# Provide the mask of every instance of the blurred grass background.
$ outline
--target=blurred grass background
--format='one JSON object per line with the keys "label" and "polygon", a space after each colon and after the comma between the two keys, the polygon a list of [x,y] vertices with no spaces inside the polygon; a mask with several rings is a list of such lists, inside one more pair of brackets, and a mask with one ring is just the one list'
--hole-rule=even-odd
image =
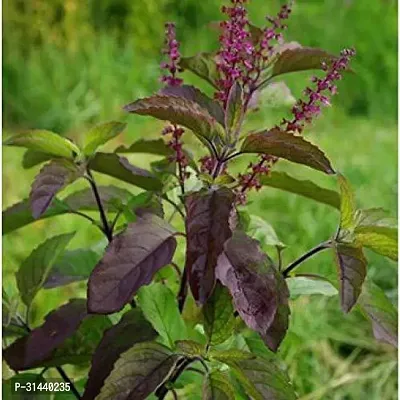
{"label": "blurred grass background", "polygon": [[[208,22],[220,19],[221,1],[173,0],[86,0],[14,0],[3,2],[3,133],[8,134],[26,128],[50,129],[76,139],[92,124],[112,119],[129,121],[126,133],[106,146],[112,150],[119,141],[128,144],[140,137],[158,137],[162,125],[147,118],[128,116],[122,113],[121,106],[139,97],[148,95],[158,88],[160,50],[163,44],[163,24],[169,20],[176,21],[183,54],[188,55],[217,48],[217,34],[207,27]],[[397,208],[397,2],[393,0],[297,0],[285,37],[305,45],[320,47],[337,54],[344,47],[354,46],[358,53],[352,65],[356,74],[347,74],[339,86],[339,95],[333,99],[333,105],[307,132],[308,137],[325,151],[337,169],[347,176],[356,190],[359,205],[363,207],[383,206],[395,216]],[[280,351],[302,400],[330,399],[335,400],[389,400],[397,398],[397,354],[390,347],[377,343],[372,337],[370,325],[357,310],[344,316],[339,308],[338,299],[313,296],[293,300],[290,332]],[[296,196],[267,188],[251,196],[250,211],[268,220],[289,247],[283,255],[286,264],[334,232],[338,221],[337,211]],[[58,233],[79,230],[70,247],[79,247],[97,242],[100,238],[95,228],[74,216],[61,216],[25,227],[3,238],[3,284],[10,293],[16,293],[14,274],[22,260],[42,241]],[[26,171],[21,168],[22,150],[8,147],[3,152],[3,209],[28,196],[31,182],[40,167]],[[34,302],[32,322],[38,324],[46,313],[71,297],[84,294],[85,285],[79,282],[60,289],[42,291]],[[397,265],[368,251],[369,276],[384,289],[397,302]],[[277,167],[301,178],[311,178],[327,187],[336,188],[334,179],[300,166],[290,166],[282,161]],[[251,0],[249,7],[254,23],[262,25],[265,15],[276,13],[282,1]],[[334,271],[331,254],[321,254],[302,266],[302,272]],[[277,122],[289,110],[281,108],[265,109],[250,123],[262,127]],[[307,84],[310,74],[288,75],[285,80],[297,98]],[[136,156],[130,160],[141,167],[149,165],[150,157]],[[200,83],[186,73],[185,80],[190,83]],[[242,161],[235,168],[239,169],[246,165]],[[100,176],[99,182],[109,182]],[[210,94],[210,88],[201,87]],[[68,191],[74,191],[75,183]]]}

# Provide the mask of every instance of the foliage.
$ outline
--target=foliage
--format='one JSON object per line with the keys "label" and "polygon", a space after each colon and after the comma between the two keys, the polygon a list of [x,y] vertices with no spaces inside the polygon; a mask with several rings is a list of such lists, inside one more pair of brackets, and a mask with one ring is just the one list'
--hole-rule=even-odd
{"label": "foliage", "polygon": [[[276,353],[290,331],[291,310],[290,297],[313,293],[335,296],[337,286],[342,308],[347,313],[357,304],[371,321],[375,337],[392,345],[397,343],[396,310],[380,289],[371,282],[364,286],[368,263],[364,247],[393,260],[397,260],[397,230],[395,222],[380,209],[358,209],[354,193],[347,179],[335,170],[327,155],[302,135],[307,126],[329,102],[329,96],[336,93],[335,83],[348,68],[355,51],[345,49],[337,57],[320,49],[283,42],[284,23],[292,11],[286,4],[262,29],[249,24],[244,0],[232,0],[232,6],[222,8],[229,19],[221,23],[220,48],[217,52],[181,58],[173,23],[166,24],[166,62],[162,63],[166,87],[156,94],[129,103],[124,110],[130,113],[152,117],[170,123],[162,132],[170,140],[166,143],[142,140],[129,146],[119,146],[110,154],[97,149],[121,133],[126,125],[116,122],[101,124],[88,131],[80,145],[49,131],[32,131],[11,136],[4,141],[5,146],[21,146],[28,149],[25,166],[46,163],[34,180],[29,200],[3,211],[6,233],[42,219],[69,212],[86,219],[105,236],[108,244],[97,259],[91,248],[74,254],[66,248],[75,233],[55,236],[41,244],[22,263],[17,275],[18,289],[26,307],[25,319],[18,315],[8,298],[4,303],[7,318],[4,328],[18,338],[3,351],[6,362],[14,371],[56,367],[64,379],[68,379],[61,367],[66,363],[86,366],[91,361],[83,399],[144,399],[151,395],[163,400],[170,391],[176,396],[186,372],[200,371],[201,381],[189,387],[189,396],[201,390],[205,399],[230,399],[241,393],[256,399],[296,399],[297,395],[290,378],[281,366]],[[245,209],[248,192],[271,186],[302,195],[340,209],[340,219],[335,233],[288,265],[283,265],[281,255],[285,247],[269,223],[253,216]],[[257,97],[276,75],[321,68],[324,78],[312,77],[312,84],[294,104],[291,117],[276,125],[249,132],[244,125]],[[31,305],[38,292],[52,280],[59,286],[70,282],[71,277],[87,278],[87,299],[74,299],[49,314],[41,326],[30,329]],[[340,192],[322,188],[310,180],[303,181],[271,171],[279,160],[302,165],[338,180]],[[338,278],[314,275],[298,277],[293,271],[309,257],[329,249],[337,262]],[[167,158],[150,171],[136,166],[117,153],[155,153]],[[193,86],[183,85],[179,74],[185,68],[216,88],[213,99]],[[94,171],[145,190],[138,195],[110,186],[99,186]],[[59,200],[58,193],[80,177],[87,181],[88,187]],[[258,153],[258,158],[237,175],[231,170],[232,160]],[[186,147],[189,131],[206,154],[199,160],[194,159]],[[164,208],[168,203],[183,220],[185,232],[165,217]],[[185,249],[185,264],[180,268],[175,253],[178,245]],[[163,271],[172,266],[179,278],[179,288],[175,287],[173,278]],[[269,253],[272,246],[278,251],[277,262]],[[112,325],[115,312],[123,317]],[[98,210],[98,219],[86,212]],[[81,398],[74,386],[71,392]]]}

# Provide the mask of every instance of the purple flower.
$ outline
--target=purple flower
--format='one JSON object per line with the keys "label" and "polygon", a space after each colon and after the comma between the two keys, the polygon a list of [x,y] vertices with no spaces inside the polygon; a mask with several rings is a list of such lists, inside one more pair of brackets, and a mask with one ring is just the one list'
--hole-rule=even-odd
{"label": "purple flower", "polygon": [[273,52],[275,41],[281,42],[282,38],[279,32],[287,27],[281,22],[289,17],[291,10],[291,3],[282,7],[276,17],[266,17],[272,26],[264,29],[262,37],[258,43],[253,43],[249,27],[249,22],[245,6],[246,0],[231,0],[232,7],[222,7],[222,12],[228,16],[228,20],[221,23],[220,48],[218,55],[217,67],[221,77],[217,83],[220,89],[215,95],[216,99],[220,100],[225,107],[228,96],[231,87],[235,81],[241,82],[245,95],[245,103],[248,103],[256,87],[256,84],[264,67],[266,62]]}
{"label": "purple flower", "polygon": [[[304,90],[304,94],[308,99],[308,101],[300,100],[295,104],[292,110],[293,116],[292,120],[284,119],[279,127],[283,132],[296,133],[301,133],[307,123],[311,123],[313,119],[319,115],[321,111],[321,107],[331,105],[327,93],[333,95],[337,93],[337,89],[334,82],[342,78],[341,73],[343,70],[347,69],[351,58],[355,55],[355,49],[346,49],[341,52],[340,57],[335,60],[329,65],[323,63],[323,69],[326,73],[324,78],[313,77],[311,80],[314,84],[315,88],[308,87]],[[247,200],[247,192],[254,188],[258,191],[261,187],[259,177],[264,174],[268,174],[273,165],[278,161],[278,158],[266,155],[262,155],[257,165],[250,164],[248,168],[252,171],[243,175],[239,175],[239,185],[236,191],[236,204],[245,204]]]}
{"label": "purple flower", "polygon": [[254,48],[249,31],[249,21],[247,17],[247,11],[244,5],[248,0],[231,0],[232,7],[222,6],[222,12],[228,16],[229,20],[221,22],[220,26],[222,31],[219,39],[221,46],[218,55],[217,67],[221,77],[217,83],[220,89],[214,96],[225,105],[231,87],[235,81],[242,82],[248,75],[248,71],[252,69],[252,57],[254,52]]}
{"label": "purple flower", "polygon": [[166,48],[162,51],[167,56],[168,60],[161,63],[161,69],[166,71],[167,73],[161,77],[161,82],[162,82],[170,86],[180,86],[183,81],[177,77],[177,73],[181,71],[179,64],[180,58],[181,56],[179,50],[179,43],[176,38],[175,24],[170,22],[165,24],[165,37],[166,35],[165,44]]}
{"label": "purple flower", "polygon": [[300,100],[296,103],[292,110],[293,115],[293,119],[289,120],[285,119],[281,122],[281,127],[286,131],[294,133],[296,132],[301,133],[306,123],[310,123],[316,117],[320,114],[322,106],[330,106],[330,101],[327,94],[334,95],[337,93],[337,88],[334,82],[342,78],[341,72],[347,68],[351,58],[355,55],[355,49],[344,49],[341,53],[339,58],[333,61],[329,66],[324,62],[322,66],[326,72],[325,77],[321,78],[316,77],[312,77],[311,82],[314,83],[315,88],[307,87],[304,92],[304,96],[308,97],[308,101]]}

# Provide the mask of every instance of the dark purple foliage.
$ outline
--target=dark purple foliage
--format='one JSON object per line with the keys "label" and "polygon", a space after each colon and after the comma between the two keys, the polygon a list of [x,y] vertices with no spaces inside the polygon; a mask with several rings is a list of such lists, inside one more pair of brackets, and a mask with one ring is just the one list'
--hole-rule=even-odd
{"label": "dark purple foliage", "polygon": [[88,308],[90,312],[104,314],[116,312],[129,302],[133,296],[141,286],[149,284],[157,271],[171,262],[176,248],[176,241],[173,230],[169,225],[159,218],[150,214],[146,214],[134,223],[130,224],[125,231],[117,235],[109,245],[103,258],[97,265],[90,276],[88,284]]}
{"label": "dark purple foliage", "polygon": [[288,327],[289,308],[288,303],[289,292],[285,281],[281,274],[276,270],[270,258],[262,252],[257,241],[237,230],[232,237],[224,244],[224,252],[219,258],[216,273],[217,277],[230,291],[237,311],[246,324],[252,329],[258,332],[271,350],[276,351],[285,334]]}
{"label": "dark purple foliage", "polygon": [[147,190],[161,190],[162,186],[160,181],[151,173],[148,171],[133,165],[125,158],[112,153],[100,153],[99,151],[89,163],[89,168],[100,173],[108,175]]}
{"label": "dark purple foliage", "polygon": [[3,355],[9,366],[16,371],[34,368],[37,364],[51,356],[52,352],[64,342],[69,337],[73,335],[87,315],[86,302],[84,299],[73,299],[67,304],[52,312],[46,316],[45,321],[43,325],[33,330],[25,336],[16,340],[15,342],[5,349]]}
{"label": "dark purple foliage", "polygon": [[47,210],[57,193],[69,183],[76,179],[79,175],[79,170],[70,162],[63,160],[58,161],[52,161],[43,167],[33,182],[30,194],[30,202],[33,216],[36,220]]}
{"label": "dark purple foliage", "polygon": [[204,304],[211,294],[214,288],[215,282],[215,269],[219,255],[222,253],[224,243],[231,235],[231,231],[229,225],[229,217],[231,212],[234,197],[231,190],[224,188],[216,190],[203,191],[190,194],[186,199],[186,207],[187,213],[186,224],[187,244],[185,270],[187,268],[189,283],[193,296],[198,303]]}
{"label": "dark purple foliage", "polygon": [[367,262],[363,253],[362,248],[352,247],[338,242],[335,247],[336,257],[336,263],[337,263],[341,286],[340,288],[341,302],[342,308],[345,313],[349,312],[356,303],[361,291],[362,285],[365,279]]}
{"label": "dark purple foliage", "polygon": [[292,135],[280,130],[278,127],[274,129],[258,133],[254,133],[247,136],[242,146],[242,152],[249,153],[263,153],[277,157],[283,158],[293,162],[305,165],[328,174],[332,174],[335,172],[332,167],[330,162],[322,151],[316,146],[307,141],[300,136]]}
{"label": "dark purple foliage", "polygon": [[93,356],[88,379],[82,400],[92,400],[97,396],[101,389],[106,378],[112,370],[115,363],[121,354],[137,343],[153,340],[157,337],[157,333],[138,309],[133,309],[126,313],[117,324],[106,331]]}

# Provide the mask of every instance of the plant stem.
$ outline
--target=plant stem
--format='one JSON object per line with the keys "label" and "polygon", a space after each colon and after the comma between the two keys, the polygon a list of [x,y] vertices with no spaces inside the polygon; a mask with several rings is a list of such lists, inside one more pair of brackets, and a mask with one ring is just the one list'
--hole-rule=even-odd
{"label": "plant stem", "polygon": [[182,277],[182,274],[179,267],[176,263],[172,262],[170,263],[173,268],[175,271],[179,279],[183,278]]}
{"label": "plant stem", "polygon": [[299,265],[306,260],[319,252],[328,248],[331,247],[331,241],[329,240],[324,242],[323,242],[318,245],[304,254],[299,258],[293,262],[283,271],[283,275],[285,278],[288,277],[289,273]]}
{"label": "plant stem", "polygon": [[185,358],[177,367],[171,378],[161,386],[159,388],[155,393],[155,394],[159,400],[160,400],[164,399],[168,392],[167,384],[176,382],[176,381],[186,368],[186,367],[196,360],[191,358]]}
{"label": "plant stem", "polygon": [[222,152],[221,156],[217,157],[217,162],[215,166],[214,170],[212,174],[213,179],[214,179],[219,176],[220,172],[223,167],[225,163],[225,159],[227,151],[226,147]]}
{"label": "plant stem", "polygon": [[278,246],[275,246],[277,251],[278,261],[278,268],[280,272],[282,268],[282,248]]}
{"label": "plant stem", "polygon": [[163,199],[173,206],[176,211],[181,215],[184,220],[185,218],[185,216],[183,212],[175,202],[170,199],[165,195],[161,197],[163,198]]}
{"label": "plant stem", "polygon": [[102,202],[93,176],[90,170],[88,168],[87,170],[88,180],[90,184],[96,201],[99,209],[101,219],[103,224],[104,230],[104,232],[109,242],[113,241],[112,240],[112,232],[109,226]]}
{"label": "plant stem", "polygon": [[122,212],[120,209],[115,216],[113,222],[112,222],[110,227],[111,233],[111,235],[113,235],[116,224],[118,220],[122,213]]}
{"label": "plant stem", "polygon": [[187,268],[185,267],[182,274],[181,283],[179,291],[177,298],[178,302],[178,306],[180,313],[182,313],[187,295]]}
{"label": "plant stem", "polygon": [[81,396],[79,392],[76,388],[73,383],[65,372],[62,367],[56,367],[56,368],[60,375],[66,383],[69,383],[70,387],[72,392],[78,400],[81,400]]}

